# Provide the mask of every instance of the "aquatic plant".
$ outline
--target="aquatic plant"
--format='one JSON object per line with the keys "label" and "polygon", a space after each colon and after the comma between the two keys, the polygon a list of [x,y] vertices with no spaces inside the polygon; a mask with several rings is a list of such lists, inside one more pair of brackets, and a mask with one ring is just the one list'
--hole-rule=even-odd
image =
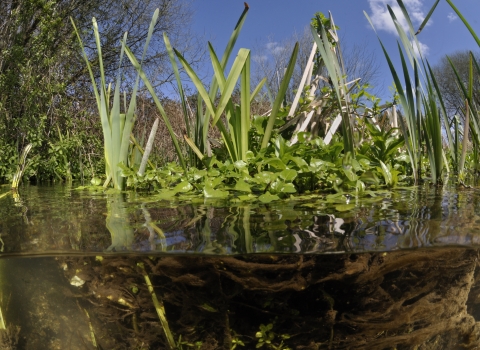
{"label": "aquatic plant", "polygon": [[[97,23],[94,17],[92,22],[98,57],[98,61],[100,73],[100,85],[98,88],[93,72],[92,64],[90,63],[79,32],[72,18],[71,21],[83,52],[83,56],[89,72],[92,86],[95,96],[98,111],[101,121],[104,139],[105,166],[105,170],[107,178],[104,184],[106,188],[111,180],[114,187],[118,190],[124,189],[124,179],[121,174],[121,170],[118,166],[120,163],[127,164],[128,160],[129,144],[134,123],[135,118],[136,100],[139,84],[140,75],[138,73],[134,84],[127,110],[127,95],[125,91],[123,95],[124,109],[122,114],[121,107],[121,97],[120,90],[122,73],[121,70],[124,52],[126,47],[127,33],[125,33],[121,42],[121,49],[117,73],[113,95],[113,100],[111,100],[111,84],[107,85],[103,63],[101,41]],[[144,49],[142,59],[145,57],[147,48],[151,38],[158,15],[158,9],[154,14],[150,24]]]}
{"label": "aquatic plant", "polygon": [[32,147],[32,144],[28,144],[23,150],[20,156],[19,157],[17,165],[17,170],[13,176],[12,182],[11,185],[11,189],[15,191],[17,190],[20,182],[27,167],[29,163],[27,160],[27,157]]}
{"label": "aquatic plant", "polygon": [[[341,54],[336,52],[339,50],[338,41],[336,37],[331,38],[331,30],[328,35],[325,27],[319,19],[320,28],[316,28],[312,24],[311,28],[312,34],[328,73],[338,104],[338,114],[342,121],[341,126],[345,152],[350,152],[353,156],[355,153],[355,147],[354,143],[352,119],[350,104],[349,91],[348,85],[345,76],[346,76],[344,66],[342,70]],[[333,17],[330,15],[330,21],[333,25]],[[338,47],[336,49],[333,44]]]}
{"label": "aquatic plant", "polygon": [[[419,78],[421,65],[420,60],[424,63],[419,43],[413,34],[413,26],[403,3],[399,0],[398,2],[407,21],[413,43],[409,39],[403,28],[399,23],[391,7],[387,5],[391,18],[394,23],[404,48],[414,72],[414,79],[411,78],[407,66],[404,54],[398,42],[398,51],[401,59],[402,67],[405,83],[405,88],[403,85],[389,55],[379,37],[378,38],[392,74],[406,123],[400,118],[400,123],[409,155],[411,160],[415,182],[418,182],[421,177],[421,172],[422,138],[426,140],[433,173],[433,183],[437,181],[437,174],[439,176],[444,165],[440,163],[436,165],[434,161],[439,158],[431,155],[443,152],[441,145],[441,133],[437,123],[434,123],[437,119],[431,114],[437,111],[435,107],[433,112],[424,102],[427,100],[432,101],[436,100],[434,96],[425,97]],[[426,131],[424,114],[434,128]],[[432,140],[436,145],[440,140],[440,149],[431,147]],[[373,24],[368,15],[364,12],[372,27],[375,31]],[[426,132],[431,131],[433,135],[425,135],[422,131]],[[430,88],[428,93],[433,93]],[[418,51],[418,55],[415,51],[416,47]],[[422,103],[425,108],[422,111]]]}

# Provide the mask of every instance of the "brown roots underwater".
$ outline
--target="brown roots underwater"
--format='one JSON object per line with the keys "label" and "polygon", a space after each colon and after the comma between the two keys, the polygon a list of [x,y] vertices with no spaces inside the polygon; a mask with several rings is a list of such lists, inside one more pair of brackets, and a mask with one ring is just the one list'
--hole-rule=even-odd
{"label": "brown roots underwater", "polygon": [[[154,287],[154,293],[164,306],[166,318],[177,349],[232,349],[236,343],[246,349],[253,349],[261,344],[264,349],[471,349],[480,347],[480,328],[473,315],[480,314],[480,285],[475,284],[479,277],[477,266],[478,251],[473,249],[437,249],[342,255],[262,255],[238,257],[173,256],[149,258],[145,257],[61,258],[69,282],[75,276],[85,281],[83,286],[70,288],[72,294],[88,312],[94,336],[100,349],[169,349],[167,339],[144,278],[146,271]],[[137,265],[143,263],[145,270]]]}

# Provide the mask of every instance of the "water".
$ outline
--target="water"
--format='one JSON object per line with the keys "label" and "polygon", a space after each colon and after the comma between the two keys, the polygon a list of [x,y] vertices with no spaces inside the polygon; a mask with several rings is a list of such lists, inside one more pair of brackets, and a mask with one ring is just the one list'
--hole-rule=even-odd
{"label": "water", "polygon": [[[238,349],[277,349],[458,349],[480,347],[480,276],[477,265],[480,217],[479,190],[427,187],[395,190],[360,199],[342,196],[302,199],[264,205],[257,204],[193,201],[189,204],[161,202],[139,194],[109,194],[75,190],[67,186],[26,186],[20,192],[20,196],[0,198],[0,276],[0,306],[6,330],[0,332],[1,349],[168,349],[168,333],[178,349],[230,349],[236,344]],[[146,279],[152,283],[155,296],[164,307],[156,307]],[[165,314],[166,323],[161,324],[158,312]]]}

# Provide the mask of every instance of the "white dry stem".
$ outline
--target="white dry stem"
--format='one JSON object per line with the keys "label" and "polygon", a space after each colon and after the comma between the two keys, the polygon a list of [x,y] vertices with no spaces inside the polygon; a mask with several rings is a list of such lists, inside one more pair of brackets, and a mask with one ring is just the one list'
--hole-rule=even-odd
{"label": "white dry stem", "polygon": [[317,47],[316,43],[314,43],[309,57],[307,65],[304,70],[304,73],[301,80],[295,97],[289,112],[288,117],[289,118],[293,116],[295,112],[304,87],[312,67],[313,67],[313,63],[315,52],[316,54]]}
{"label": "white dry stem", "polygon": [[153,125],[146,145],[142,159],[139,169],[137,174],[140,176],[143,176],[145,171],[146,166],[148,159],[153,147],[153,143],[155,138],[158,127],[159,122],[159,118],[156,118],[156,119]]}

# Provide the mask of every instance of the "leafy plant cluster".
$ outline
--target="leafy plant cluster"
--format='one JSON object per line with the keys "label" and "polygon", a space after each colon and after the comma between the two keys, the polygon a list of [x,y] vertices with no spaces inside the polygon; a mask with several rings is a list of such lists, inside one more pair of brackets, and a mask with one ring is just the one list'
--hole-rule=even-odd
{"label": "leafy plant cluster", "polygon": [[257,153],[248,150],[246,161],[240,160],[233,162],[229,159],[221,160],[221,154],[204,159],[204,168],[189,167],[187,173],[176,163],[170,163],[163,167],[149,169],[143,176],[139,176],[135,168],[122,166],[122,175],[127,178],[126,186],[138,190],[146,190],[158,192],[158,198],[168,200],[182,199],[189,200],[195,197],[224,199],[228,198],[243,201],[260,201],[265,203],[286,198],[294,194],[334,191],[338,193],[349,192],[361,195],[385,185],[394,186],[406,177],[399,176],[408,166],[408,155],[398,153],[397,146],[403,142],[402,138],[392,136],[390,131],[386,133],[376,130],[376,139],[373,145],[361,148],[355,159],[349,154],[343,155],[343,144],[337,136],[330,145],[325,145],[321,138],[309,139],[307,132],[299,135],[301,142],[291,145],[280,135],[277,135],[270,146]]}

